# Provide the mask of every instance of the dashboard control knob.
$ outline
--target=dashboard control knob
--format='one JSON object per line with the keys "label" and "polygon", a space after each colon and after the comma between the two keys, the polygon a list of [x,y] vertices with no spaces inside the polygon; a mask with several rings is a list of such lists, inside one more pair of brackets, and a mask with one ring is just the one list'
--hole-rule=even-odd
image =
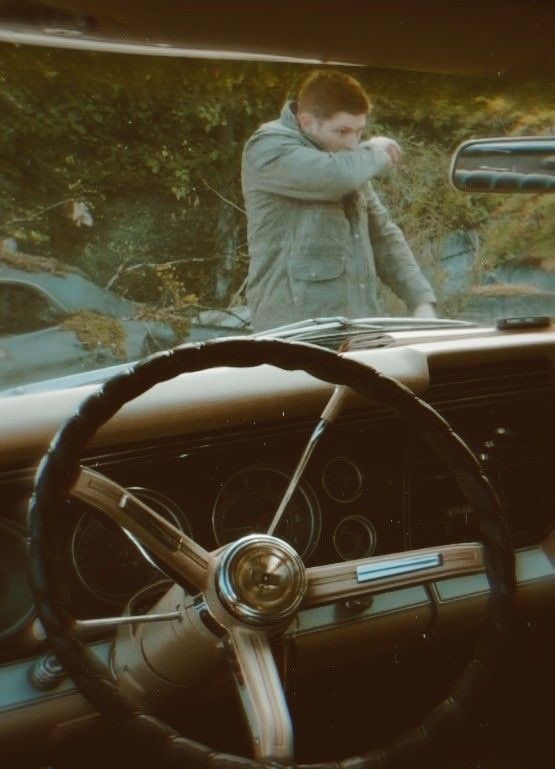
{"label": "dashboard control knob", "polygon": [[368,596],[365,596],[347,599],[341,604],[344,611],[352,615],[360,614],[371,607],[374,600],[373,594]]}
{"label": "dashboard control knob", "polygon": [[53,653],[49,652],[38,659],[30,670],[29,675],[32,684],[36,689],[45,690],[55,688],[60,682],[66,678],[66,672],[59,662],[57,658]]}

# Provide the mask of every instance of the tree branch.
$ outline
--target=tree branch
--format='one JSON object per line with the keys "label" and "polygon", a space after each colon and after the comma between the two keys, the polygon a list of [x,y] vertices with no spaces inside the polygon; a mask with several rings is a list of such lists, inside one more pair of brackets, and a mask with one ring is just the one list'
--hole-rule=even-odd
{"label": "tree branch", "polygon": [[129,259],[124,260],[117,269],[113,276],[109,280],[104,287],[109,290],[119,279],[123,274],[135,271],[139,269],[146,268],[154,269],[181,263],[194,263],[214,261],[215,257],[191,257],[162,262],[141,263],[132,265],[130,267],[126,267],[129,261]]}
{"label": "tree branch", "polygon": [[202,175],[199,175],[201,180],[203,184],[219,198],[224,202],[241,213],[246,215],[246,211],[235,203],[224,196],[217,190],[210,185],[205,179]]}
{"label": "tree branch", "polygon": [[246,276],[239,288],[234,294],[231,298],[228,305],[228,310],[234,307],[237,301],[242,295],[246,287],[247,282],[247,278]]}
{"label": "tree branch", "polygon": [[10,226],[13,224],[31,221],[41,217],[45,213],[48,211],[66,204],[74,201],[76,197],[72,197],[55,203],[44,208],[40,209],[34,214],[30,216],[12,219],[2,225],[5,227]]}

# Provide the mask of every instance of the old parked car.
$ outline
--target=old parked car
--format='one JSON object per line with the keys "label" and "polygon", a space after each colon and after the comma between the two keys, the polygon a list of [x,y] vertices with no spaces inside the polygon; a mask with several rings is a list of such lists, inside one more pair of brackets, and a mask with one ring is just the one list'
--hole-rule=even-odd
{"label": "old parked car", "polygon": [[[555,711],[555,493],[554,486],[555,340],[552,299],[554,195],[539,191],[518,161],[534,136],[553,142],[553,7],[550,3],[507,0],[345,0],[337,4],[315,0],[174,0],[170,3],[82,0],[0,3],[1,102],[6,116],[0,136],[0,203],[17,235],[52,249],[47,226],[25,214],[78,191],[92,201],[102,226],[75,257],[99,270],[125,265],[134,279],[145,259],[163,265],[168,289],[195,291],[201,306],[222,308],[244,328],[242,291],[248,259],[239,167],[242,145],[260,123],[274,118],[285,96],[314,65],[341,67],[365,83],[376,105],[366,130],[398,137],[407,158],[395,176],[376,182],[436,291],[438,317],[415,318],[383,288],[380,316],[304,318],[296,325],[223,340],[215,322],[213,339],[156,353],[117,370],[94,368],[83,378],[48,380],[0,402],[0,762],[28,769],[149,766],[207,769],[421,769],[552,769]],[[333,196],[321,226],[348,228],[346,207]],[[478,142],[470,158],[464,142],[511,133],[515,148],[509,152]],[[542,174],[552,179],[551,152],[542,150]],[[511,282],[518,266],[534,277]],[[288,242],[289,231],[275,226],[280,245]],[[304,271],[306,281],[334,277]],[[488,317],[491,306],[504,308],[501,316]],[[487,297],[473,317],[475,298]]]}
{"label": "old parked car", "polygon": [[[77,271],[46,272],[38,269],[19,269],[3,261],[0,256],[0,389],[91,370],[125,361],[133,361],[158,350],[166,349],[181,341],[175,331],[167,323],[135,319],[140,309],[135,303],[102,288]],[[32,264],[32,259],[27,258],[26,265]]]}

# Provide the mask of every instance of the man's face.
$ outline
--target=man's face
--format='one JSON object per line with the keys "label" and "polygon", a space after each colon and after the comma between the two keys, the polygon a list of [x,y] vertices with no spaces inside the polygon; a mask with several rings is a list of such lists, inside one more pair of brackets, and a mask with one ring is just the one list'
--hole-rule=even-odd
{"label": "man's face", "polygon": [[346,149],[354,149],[360,141],[366,125],[367,115],[363,114],[354,115],[346,112],[336,112],[330,118],[320,119],[308,113],[299,113],[298,120],[301,128],[307,135],[324,149],[330,152],[335,152]]}

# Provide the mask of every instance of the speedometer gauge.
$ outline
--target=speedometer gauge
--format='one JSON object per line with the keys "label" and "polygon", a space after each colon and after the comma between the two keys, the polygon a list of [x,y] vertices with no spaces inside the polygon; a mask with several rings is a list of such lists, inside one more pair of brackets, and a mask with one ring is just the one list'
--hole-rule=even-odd
{"label": "speedometer gauge", "polygon": [[[291,473],[281,467],[271,466],[253,466],[242,470],[229,478],[221,490],[215,502],[213,510],[213,530],[218,545],[222,545],[251,533],[265,533],[268,529],[287,487]],[[276,536],[286,541],[305,559],[312,553],[320,537],[321,525],[321,513],[315,493],[306,481],[301,480],[275,532]]]}
{"label": "speedometer gauge", "polygon": [[[79,520],[73,534],[71,548],[75,570],[82,584],[99,599],[115,605],[122,606],[136,593],[155,579],[160,578],[160,572],[153,563],[122,530],[108,520],[104,521],[85,512]],[[155,511],[190,536],[190,527],[181,509],[161,493],[147,489],[130,487],[129,491]]]}

